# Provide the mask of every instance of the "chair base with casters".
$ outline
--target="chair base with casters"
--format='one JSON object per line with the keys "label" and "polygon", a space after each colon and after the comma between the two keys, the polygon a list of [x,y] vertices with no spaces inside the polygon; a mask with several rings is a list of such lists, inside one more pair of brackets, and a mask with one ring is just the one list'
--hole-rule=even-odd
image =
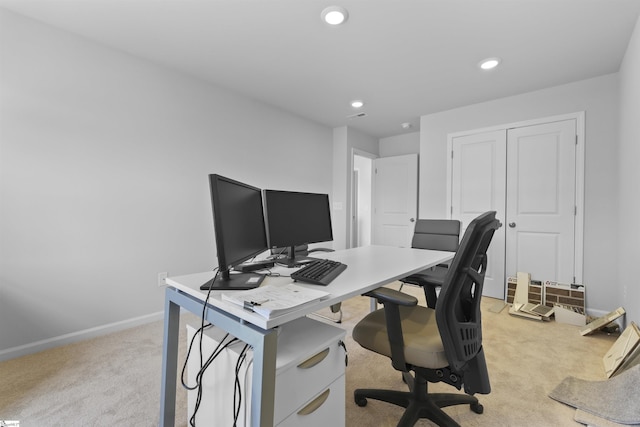
{"label": "chair base with casters", "polygon": [[[440,408],[467,403],[471,410],[481,415],[483,408],[475,396],[468,394],[442,393],[428,394],[428,382],[445,382],[459,389],[463,386],[463,375],[455,373],[449,366],[445,354],[443,342],[440,338],[434,309],[417,305],[417,298],[388,288],[380,288],[364,295],[376,298],[384,304],[384,308],[368,314],[356,326],[353,331],[353,339],[363,347],[391,358],[394,368],[402,371],[403,378],[409,389],[408,392],[392,390],[368,389],[358,389],[353,393],[356,405],[363,407],[367,405],[367,399],[373,399],[393,404],[406,409],[397,427],[412,427],[420,418],[426,418],[443,427],[460,427],[449,415]],[[474,362],[469,368],[481,379],[465,378],[471,388],[478,392],[486,393],[490,391],[484,358],[484,354],[481,348]],[[389,324],[385,321],[390,310],[390,317],[397,316],[400,320],[400,325]],[[394,337],[394,343],[399,345],[401,340],[403,351],[396,348],[388,341],[389,329]],[[405,334],[399,335],[394,330],[401,325]],[[391,354],[403,352],[394,359]],[[418,361],[428,368],[415,365]]]}
{"label": "chair base with casters", "polygon": [[424,418],[431,420],[440,426],[458,426],[460,425],[441,409],[445,407],[464,404],[469,404],[471,410],[478,414],[482,414],[484,409],[475,396],[465,394],[447,393],[428,393],[428,381],[419,374],[415,379],[405,372],[405,379],[407,375],[411,378],[406,380],[407,384],[411,384],[409,392],[390,390],[368,389],[357,389],[354,393],[354,399],[356,404],[361,407],[366,406],[368,398],[390,403],[406,409],[397,426],[402,427],[414,426],[417,421]]}
{"label": "chair base with casters", "polygon": [[[482,343],[480,304],[487,262],[486,252],[496,229],[500,228],[500,223],[495,217],[495,212],[487,212],[470,223],[442,284],[441,291],[434,308],[417,305],[417,298],[392,289],[383,287],[365,294],[376,299],[384,307],[366,315],[353,329],[353,339],[364,348],[390,358],[393,368],[401,372],[409,388],[408,392],[391,390],[357,389],[353,394],[357,405],[366,406],[368,399],[375,399],[406,408],[397,426],[413,426],[420,418],[426,418],[443,427],[459,427],[458,423],[441,408],[456,405],[468,405],[473,412],[481,415],[483,408],[474,394],[488,394],[491,390]],[[444,393],[428,394],[428,382],[444,382],[460,390],[464,388],[464,394]]]}

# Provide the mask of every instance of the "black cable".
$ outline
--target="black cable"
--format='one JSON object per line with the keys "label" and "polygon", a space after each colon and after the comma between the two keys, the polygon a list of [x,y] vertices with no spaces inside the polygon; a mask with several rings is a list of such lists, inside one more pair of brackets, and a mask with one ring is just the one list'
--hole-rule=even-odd
{"label": "black cable", "polygon": [[[191,426],[195,427],[195,418],[202,400],[203,386],[203,379],[205,371],[220,354],[232,344],[239,340],[227,333],[218,344],[218,345],[199,371],[196,376],[197,387],[193,387],[197,389],[196,400],[193,414],[190,418],[189,422]],[[231,338],[228,342],[224,342],[227,338]]]}
{"label": "black cable", "polygon": [[[197,390],[196,401],[194,411],[189,420],[189,424],[193,427],[195,427],[195,418],[201,403],[202,397],[202,379],[205,371],[219,354],[233,342],[238,339],[235,338],[223,345],[224,341],[230,336],[228,333],[223,338],[206,362],[203,363],[204,359],[203,350],[203,333],[205,328],[213,325],[209,324],[205,325],[207,305],[214,283],[218,276],[219,271],[216,267],[214,277],[210,283],[203,305],[203,309],[201,317],[201,326],[195,334],[191,341],[182,371],[181,380],[183,387],[189,390]],[[200,368],[195,379],[196,385],[192,387],[187,384],[184,379],[184,374],[191,350],[198,333],[200,334],[199,350],[200,360]]]}
{"label": "black cable", "polygon": [[[205,321],[209,298],[213,288],[213,286],[218,276],[219,272],[219,267],[216,267],[213,271],[215,272],[214,276],[209,285],[209,289],[208,289],[206,298],[203,304],[203,309],[201,317],[201,327],[203,330]],[[200,335],[200,344],[199,342],[200,357],[201,365],[202,363],[203,357],[202,342],[203,344],[202,335]],[[202,364],[201,367],[202,370]]]}
{"label": "black cable", "polygon": [[[234,394],[233,405],[234,410],[233,427],[237,427],[237,423],[239,416],[241,408],[242,396],[242,385],[240,384],[240,380],[239,375],[241,367],[245,360],[248,354],[249,344],[245,344],[245,345],[240,354],[236,363],[235,372]],[[236,403],[236,396],[238,397],[238,401]]]}
{"label": "black cable", "polygon": [[[188,348],[186,357],[183,366],[181,374],[181,381],[183,388],[190,390],[194,390],[198,387],[197,383],[195,386],[190,386],[186,383],[185,378],[185,374],[187,365],[192,349],[195,340],[198,336],[198,334],[202,334],[205,330],[200,327],[194,334],[191,340]],[[211,327],[213,325],[209,324],[204,326],[205,329]]]}
{"label": "black cable", "polygon": [[202,369],[203,354],[202,349],[202,334],[205,328],[211,326],[211,324],[205,325],[206,303],[208,301],[212,288],[212,286],[216,279],[219,271],[217,267],[213,271],[215,272],[214,277],[210,283],[208,292],[205,301],[203,305],[203,312],[201,318],[201,325],[192,338],[187,353],[184,364],[182,370],[181,377],[181,381],[184,388],[188,390],[193,390],[197,388],[198,384],[193,387],[188,386],[184,380],[184,376],[186,369],[187,364],[192,348],[194,342],[196,337],[200,334],[200,362],[201,364],[200,369]]}
{"label": "black cable", "polygon": [[[195,388],[197,391],[196,401],[193,414],[190,418],[189,422],[192,427],[195,427],[195,418],[199,408],[202,396],[202,375],[205,369],[217,355],[218,350],[228,335],[228,334],[222,339],[206,363],[203,364],[204,357],[203,356],[203,335],[201,332],[199,344],[200,368],[196,377],[196,384]],[[203,309],[201,317],[201,330],[203,330],[206,316],[207,304],[216,279],[217,279],[219,273],[219,269],[217,266],[214,270],[215,273],[213,278],[209,284],[209,288],[203,304]]]}
{"label": "black cable", "polygon": [[282,247],[280,251],[278,253],[272,254],[266,258],[276,260],[281,258],[285,258],[287,256],[283,256],[285,251],[288,251],[289,247]]}
{"label": "black cable", "polygon": [[270,268],[266,268],[262,270],[264,271],[265,270],[268,272],[266,273],[261,273],[263,274],[267,277],[287,277],[285,276],[284,276],[280,273],[271,271],[271,269]]}
{"label": "black cable", "polygon": [[[213,288],[213,284],[218,277],[219,271],[216,267],[214,278],[210,283],[206,298],[203,305],[203,309],[201,317],[201,325],[192,338],[187,352],[187,356],[182,370],[181,379],[182,386],[186,389],[192,391],[197,390],[195,406],[193,413],[189,420],[189,425],[195,427],[196,421],[196,415],[202,402],[203,384],[204,373],[214,360],[226,349],[232,344],[239,340],[227,333],[218,344],[205,363],[204,361],[203,342],[204,329],[214,326],[210,323],[205,324],[206,318],[207,303]],[[242,365],[246,359],[250,346],[246,343],[236,362],[235,373],[233,410],[234,422],[233,426],[236,427],[241,408],[242,396],[242,386],[240,383],[239,373]],[[195,378],[195,386],[189,386],[185,380],[185,373],[188,360],[194,343],[199,334],[200,336],[199,346],[200,364],[200,368]],[[231,338],[228,342],[224,341]],[[276,273],[273,275],[280,275]]]}

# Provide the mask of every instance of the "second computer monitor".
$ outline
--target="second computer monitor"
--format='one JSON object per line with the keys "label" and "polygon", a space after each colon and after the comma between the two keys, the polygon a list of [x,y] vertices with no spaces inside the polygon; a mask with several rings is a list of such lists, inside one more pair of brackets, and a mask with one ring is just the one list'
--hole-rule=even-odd
{"label": "second computer monitor", "polygon": [[286,252],[288,256],[287,265],[294,266],[300,263],[295,258],[295,250],[296,246],[333,240],[330,211],[329,198],[327,194],[297,192],[274,190],[264,190],[264,200],[267,235],[270,247],[290,248]]}

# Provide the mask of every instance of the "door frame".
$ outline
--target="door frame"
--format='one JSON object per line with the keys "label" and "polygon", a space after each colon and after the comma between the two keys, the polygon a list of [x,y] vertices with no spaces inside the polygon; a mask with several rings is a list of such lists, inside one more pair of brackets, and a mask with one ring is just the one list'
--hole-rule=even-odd
{"label": "door frame", "polygon": [[453,138],[470,135],[478,133],[504,130],[505,132],[510,129],[573,119],[576,120],[576,186],[575,193],[576,201],[574,258],[575,266],[575,283],[583,283],[584,251],[584,210],[585,160],[585,111],[533,119],[452,133],[447,135],[447,171],[446,206],[448,207],[447,216],[451,219],[453,166],[451,153],[453,149]]}
{"label": "door frame", "polygon": [[[356,197],[353,193],[353,187],[354,185],[353,178],[355,171],[355,156],[367,158],[372,162],[379,157],[378,155],[352,147],[351,151],[349,169],[350,182],[347,186],[351,186],[348,203],[347,228],[347,233],[348,237],[347,242],[347,248],[353,248],[354,237],[355,237],[353,228],[354,222],[354,212],[357,212],[357,208],[354,206],[358,203]],[[371,211],[371,228],[373,228],[373,209]],[[372,187],[370,197],[371,201],[373,198],[373,185]],[[373,176],[369,177],[373,183]],[[373,175],[373,167],[371,173]],[[371,203],[372,207],[373,207],[373,203]]]}

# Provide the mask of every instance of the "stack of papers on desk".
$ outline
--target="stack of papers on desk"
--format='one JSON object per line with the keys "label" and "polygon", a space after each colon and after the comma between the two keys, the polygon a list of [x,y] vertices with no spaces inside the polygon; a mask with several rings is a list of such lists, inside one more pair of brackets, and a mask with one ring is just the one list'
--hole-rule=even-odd
{"label": "stack of papers on desk", "polygon": [[227,301],[259,314],[268,319],[299,309],[303,306],[323,299],[331,295],[324,291],[306,288],[292,283],[287,285],[268,285],[245,291],[223,293],[221,296],[222,300]]}

